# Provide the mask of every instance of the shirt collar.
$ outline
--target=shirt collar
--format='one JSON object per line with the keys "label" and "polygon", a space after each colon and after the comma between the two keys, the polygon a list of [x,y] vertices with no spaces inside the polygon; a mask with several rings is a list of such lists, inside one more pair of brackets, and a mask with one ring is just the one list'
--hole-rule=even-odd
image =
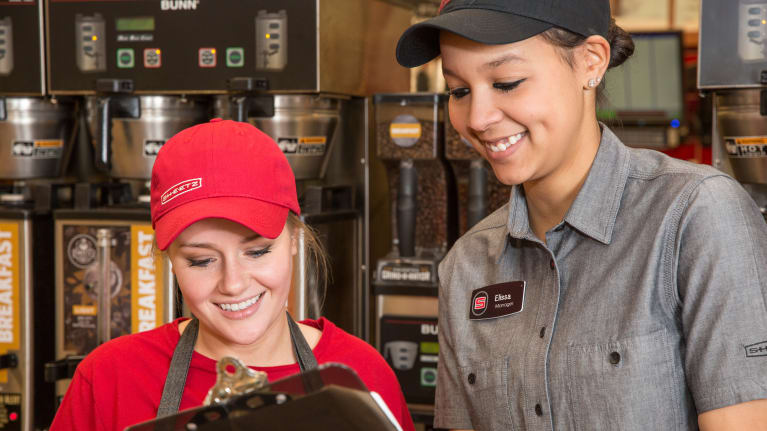
{"label": "shirt collar", "polygon": [[[564,218],[565,222],[586,235],[605,244],[610,243],[614,226],[623,192],[628,176],[630,159],[628,150],[606,126],[602,125],[602,136],[598,151],[590,169],[588,176],[571,207]],[[526,200],[523,187],[520,185],[512,187],[507,228],[508,235],[515,238],[539,242],[530,228]],[[498,255],[502,255],[508,242],[507,235],[499,245]]]}

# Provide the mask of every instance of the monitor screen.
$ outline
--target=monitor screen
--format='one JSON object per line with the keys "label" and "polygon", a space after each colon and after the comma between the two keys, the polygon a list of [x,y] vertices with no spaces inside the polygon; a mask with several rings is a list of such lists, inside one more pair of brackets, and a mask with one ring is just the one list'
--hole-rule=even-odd
{"label": "monitor screen", "polygon": [[683,61],[681,32],[632,33],[635,49],[634,54],[622,65],[608,71],[605,77],[606,103],[598,108],[598,116],[600,120],[615,120],[628,125],[662,125],[667,124],[672,127],[678,127],[682,119],[684,109],[682,76],[683,72]]}

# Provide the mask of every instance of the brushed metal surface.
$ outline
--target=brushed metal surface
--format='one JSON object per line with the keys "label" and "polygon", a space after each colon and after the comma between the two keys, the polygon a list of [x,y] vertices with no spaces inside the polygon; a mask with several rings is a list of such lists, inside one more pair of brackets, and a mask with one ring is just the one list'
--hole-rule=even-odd
{"label": "brushed metal surface", "polygon": [[[755,89],[735,90],[716,94],[716,119],[720,138],[724,144],[724,138],[737,137],[767,137],[767,117],[760,115],[760,90]],[[744,183],[767,184],[767,156],[739,157],[728,156],[735,178]]]}
{"label": "brushed metal surface", "polygon": [[[24,179],[44,177],[58,177],[62,173],[65,156],[71,144],[71,135],[74,124],[74,105],[60,100],[54,103],[49,99],[37,98],[5,98],[7,117],[5,121],[0,121],[0,179]],[[52,141],[61,140],[62,146],[57,157],[15,156],[13,152],[13,145],[19,142]]]}
{"label": "brushed metal surface", "polygon": [[[145,154],[145,142],[150,141],[166,141],[180,131],[191,126],[207,121],[209,107],[207,101],[202,99],[152,95],[154,96],[138,96],[140,101],[140,118],[112,118],[111,155],[111,167],[109,175],[116,178],[135,179],[150,179],[155,156]],[[98,119],[97,112],[99,97],[86,97],[86,113],[92,144],[97,152],[99,144],[96,139],[96,130]]]}

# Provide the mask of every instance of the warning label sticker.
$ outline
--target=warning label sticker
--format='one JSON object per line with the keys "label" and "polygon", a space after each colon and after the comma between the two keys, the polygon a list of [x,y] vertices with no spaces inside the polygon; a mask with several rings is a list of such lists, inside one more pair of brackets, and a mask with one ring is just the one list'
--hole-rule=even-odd
{"label": "warning label sticker", "polygon": [[63,150],[63,140],[30,140],[28,141],[14,141],[11,147],[12,157],[17,158],[42,159],[59,158],[62,156]]}
{"label": "warning label sticker", "polygon": [[327,138],[324,136],[309,136],[305,137],[277,137],[277,143],[280,148],[285,154],[298,155],[303,155],[320,156],[325,154],[327,143]]}
{"label": "warning label sticker", "polygon": [[730,157],[743,158],[767,157],[767,137],[724,137],[726,151]]}

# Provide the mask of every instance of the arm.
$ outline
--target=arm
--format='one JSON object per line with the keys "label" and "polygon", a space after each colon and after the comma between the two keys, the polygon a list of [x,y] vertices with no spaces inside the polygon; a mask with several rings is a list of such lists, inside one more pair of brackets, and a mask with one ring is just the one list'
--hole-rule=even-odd
{"label": "arm", "polygon": [[[677,237],[677,279],[678,307],[685,344],[685,377],[699,415],[699,423],[703,429],[760,429],[737,423],[767,417],[763,399],[767,399],[767,358],[758,351],[751,353],[748,347],[757,348],[767,341],[767,249],[767,227],[752,200],[734,180],[724,177],[713,177],[705,180],[693,191],[681,217]],[[727,422],[736,428],[726,427]]]}
{"label": "arm", "polygon": [[762,400],[751,401],[709,411],[699,415],[698,421],[701,431],[717,431],[740,430],[767,431],[767,399],[760,399]]}
{"label": "arm", "polygon": [[78,368],[57,411],[50,429],[50,431],[60,431],[75,430],[90,431],[101,430],[105,428],[97,426],[98,409],[93,408],[96,404],[90,382],[80,373],[80,369]]}

